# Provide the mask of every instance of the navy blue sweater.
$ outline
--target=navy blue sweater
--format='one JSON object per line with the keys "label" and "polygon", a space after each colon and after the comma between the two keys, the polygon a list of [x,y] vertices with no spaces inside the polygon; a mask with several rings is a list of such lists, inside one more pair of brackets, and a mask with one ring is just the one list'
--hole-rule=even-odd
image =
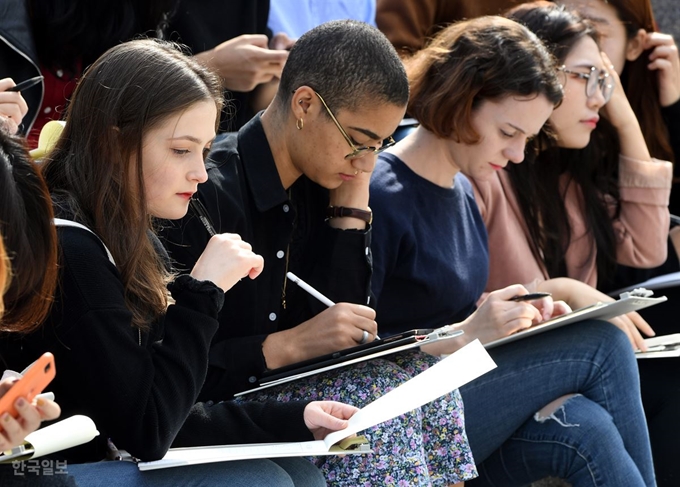
{"label": "navy blue sweater", "polygon": [[372,290],[377,300],[377,320],[381,335],[388,335],[415,328],[436,327],[463,320],[474,311],[476,301],[483,292],[488,276],[488,253],[486,229],[475,202],[470,182],[459,172],[452,188],[443,188],[419,176],[394,155],[385,153],[380,155],[371,181],[370,194],[370,205],[374,213],[372,242],[373,264]]}

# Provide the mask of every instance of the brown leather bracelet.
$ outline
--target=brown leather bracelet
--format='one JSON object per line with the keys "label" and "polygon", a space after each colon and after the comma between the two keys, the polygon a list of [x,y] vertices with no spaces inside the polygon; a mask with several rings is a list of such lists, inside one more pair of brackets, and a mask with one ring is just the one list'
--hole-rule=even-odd
{"label": "brown leather bracelet", "polygon": [[365,210],[354,208],[338,206],[329,206],[326,211],[326,220],[333,218],[342,217],[350,217],[358,219],[370,224],[372,223],[373,214],[369,207],[367,210]]}

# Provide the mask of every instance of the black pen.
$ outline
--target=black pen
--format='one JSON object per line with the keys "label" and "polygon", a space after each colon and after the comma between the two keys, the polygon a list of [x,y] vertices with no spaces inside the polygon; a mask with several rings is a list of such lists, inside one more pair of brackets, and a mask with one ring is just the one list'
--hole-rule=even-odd
{"label": "black pen", "polygon": [[545,292],[536,292],[534,293],[530,293],[523,295],[518,295],[511,298],[508,300],[517,302],[522,301],[528,301],[540,299],[551,296],[551,293]]}
{"label": "black pen", "polygon": [[37,76],[23,81],[5,91],[18,92],[32,87],[38,84],[43,80],[43,76]]}
{"label": "black pen", "polygon": [[196,198],[191,198],[190,205],[205,228],[211,237],[217,234],[208,214],[207,211],[201,202],[201,201]]}

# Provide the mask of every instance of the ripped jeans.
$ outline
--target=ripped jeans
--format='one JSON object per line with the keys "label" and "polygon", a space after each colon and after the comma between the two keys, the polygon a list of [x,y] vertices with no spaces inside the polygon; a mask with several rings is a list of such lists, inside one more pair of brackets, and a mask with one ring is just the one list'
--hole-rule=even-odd
{"label": "ripped jeans", "polygon": [[[464,401],[467,435],[481,477],[468,482],[465,486],[522,486],[548,476],[563,478],[574,487],[597,486],[614,487],[655,486],[650,443],[640,396],[639,376],[631,345],[624,333],[609,323],[594,321],[587,321],[523,339],[489,351],[499,367],[460,389]],[[536,415],[538,411],[556,398],[575,393],[551,414]]]}

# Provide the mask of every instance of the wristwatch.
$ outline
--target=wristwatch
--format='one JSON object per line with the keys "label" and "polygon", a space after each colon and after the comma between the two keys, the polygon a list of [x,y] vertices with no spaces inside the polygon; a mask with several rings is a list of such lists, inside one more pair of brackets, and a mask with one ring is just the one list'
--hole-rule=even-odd
{"label": "wristwatch", "polygon": [[371,209],[364,210],[356,208],[345,207],[339,206],[329,206],[326,211],[326,220],[333,218],[340,217],[351,217],[356,218],[365,222],[371,225],[373,215]]}

